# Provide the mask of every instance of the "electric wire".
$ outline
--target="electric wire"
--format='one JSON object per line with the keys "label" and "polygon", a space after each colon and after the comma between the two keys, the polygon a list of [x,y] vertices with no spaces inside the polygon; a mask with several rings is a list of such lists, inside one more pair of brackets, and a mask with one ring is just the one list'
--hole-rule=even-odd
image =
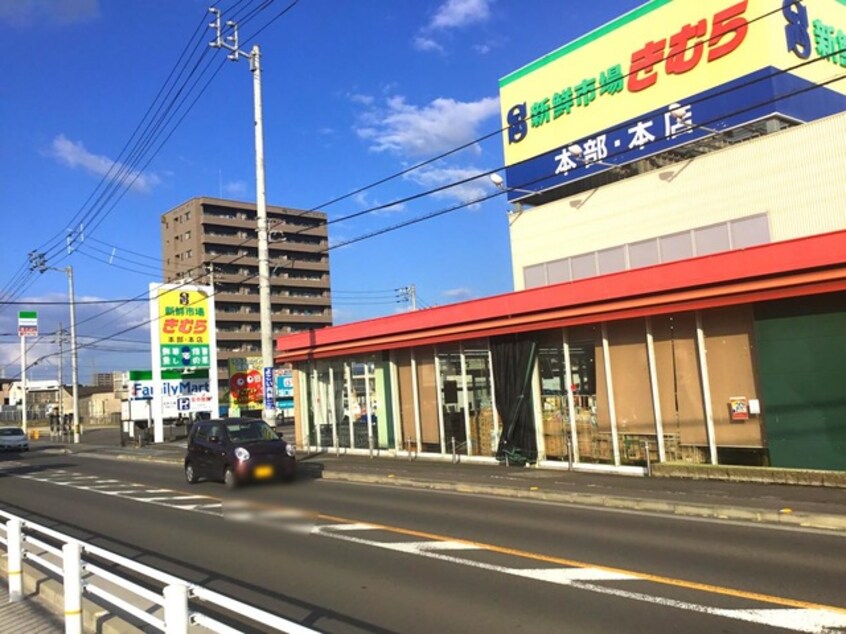
{"label": "electric wire", "polygon": [[[473,204],[477,204],[480,202],[501,194],[497,193],[493,195],[480,198],[465,204],[459,205],[435,212],[401,223],[396,224],[364,235],[350,240],[344,241],[336,245],[331,246],[327,250],[341,247],[391,231],[428,219],[435,217],[444,213]],[[843,78],[841,76],[819,85],[823,86]],[[820,61],[826,57],[821,57],[810,61],[813,62]],[[812,86],[805,90],[817,88],[819,86]],[[785,98],[789,95],[783,95],[779,98]],[[134,327],[141,327],[139,325]]]}

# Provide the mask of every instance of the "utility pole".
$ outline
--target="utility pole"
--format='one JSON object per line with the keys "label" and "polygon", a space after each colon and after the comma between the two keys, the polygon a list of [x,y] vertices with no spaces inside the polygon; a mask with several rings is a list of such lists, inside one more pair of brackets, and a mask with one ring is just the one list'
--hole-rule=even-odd
{"label": "utility pole", "polygon": [[71,371],[73,406],[73,443],[80,443],[79,403],[78,382],[78,350],[76,332],[75,299],[74,292],[73,269],[70,265],[64,268],[49,267],[46,263],[46,254],[34,251],[29,254],[30,260],[30,270],[37,270],[43,274],[47,269],[66,273],[68,278],[69,290],[71,362]]}
{"label": "utility pole", "polygon": [[226,22],[226,26],[232,30],[232,34],[223,38],[221,14],[220,9],[210,8],[209,12],[215,16],[215,20],[208,25],[215,31],[216,38],[209,45],[214,48],[224,48],[231,52],[226,58],[236,62],[242,57],[248,59],[253,77],[256,180],[257,226],[259,280],[261,345],[263,372],[264,398],[263,418],[270,426],[275,425],[275,403],[273,369],[274,364],[271,310],[269,257],[266,200],[261,84],[260,47],[254,44],[249,54],[239,48],[237,23],[231,20]]}
{"label": "utility pole", "polygon": [[57,330],[59,353],[58,376],[58,413],[60,425],[64,422],[63,416],[64,414],[63,405],[63,382],[64,344],[66,332],[64,330],[61,322],[59,322],[58,332]]}
{"label": "utility pole", "polygon": [[407,286],[397,289],[401,299],[410,303],[411,309],[412,311],[416,311],[417,307],[416,286],[415,284],[411,284]]}
{"label": "utility pole", "polygon": [[21,377],[22,399],[22,429],[25,435],[27,434],[27,396],[26,373],[26,335],[21,335]]}

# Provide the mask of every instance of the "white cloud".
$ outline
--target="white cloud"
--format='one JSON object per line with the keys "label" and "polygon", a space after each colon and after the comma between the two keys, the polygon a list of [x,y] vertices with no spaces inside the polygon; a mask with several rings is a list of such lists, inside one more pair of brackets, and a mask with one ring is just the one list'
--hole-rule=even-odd
{"label": "white cloud", "polygon": [[223,189],[226,194],[230,196],[240,196],[244,195],[247,191],[247,182],[240,180],[224,183]]}
{"label": "white cloud", "polygon": [[425,52],[444,52],[444,47],[434,38],[433,33],[444,33],[452,30],[487,21],[491,15],[491,7],[493,0],[446,0],[435,12],[428,24],[421,28],[414,40],[414,46],[417,50]]}
{"label": "white cloud", "polygon": [[491,46],[487,44],[478,44],[473,47],[475,51],[481,55],[487,55],[491,50]]}
{"label": "white cloud", "polygon": [[373,96],[359,93],[352,93],[348,95],[349,100],[353,103],[366,106],[369,106],[373,104],[375,100]]}
{"label": "white cloud", "polygon": [[441,293],[444,297],[457,300],[467,299],[473,296],[473,294],[471,290],[467,288],[455,288],[446,290]]}
{"label": "white cloud", "polygon": [[108,157],[91,153],[85,147],[81,141],[74,142],[61,134],[53,139],[49,154],[65,165],[74,168],[80,167],[92,174],[99,176],[106,176],[111,180],[139,192],[146,193],[150,192],[152,188],[160,183],[159,177],[152,173],[145,174],[129,169],[125,165],[117,163]]}
{"label": "white cloud", "polygon": [[[406,174],[404,178],[418,184],[427,189],[431,189],[468,179],[473,179],[466,182],[432,194],[433,197],[451,199],[464,203],[471,203],[490,194],[490,187],[486,177],[474,177],[482,171],[478,168],[450,166],[440,167],[424,166]],[[471,208],[477,209],[481,204],[471,204]]]}
{"label": "white cloud", "polygon": [[100,14],[100,0],[0,0],[0,22],[8,24],[14,27],[26,27],[36,25],[64,25],[87,21],[97,18]]}
{"label": "white cloud", "polygon": [[408,157],[430,156],[469,142],[478,137],[478,130],[483,122],[499,114],[499,103],[497,97],[487,97],[474,102],[463,102],[447,98],[439,98],[424,106],[409,105],[402,96],[388,97],[384,108],[373,107],[361,116],[361,126],[357,132],[360,137],[371,142],[370,149],[376,152],[390,151]]}
{"label": "white cloud", "polygon": [[[353,198],[358,205],[364,209],[369,209],[379,207],[386,203],[376,198],[371,199],[366,192],[359,192]],[[378,210],[373,213],[376,214],[381,214],[404,211],[406,206],[405,203],[399,203]]]}
{"label": "white cloud", "polygon": [[432,51],[443,52],[444,50],[443,46],[433,39],[419,34],[414,40],[414,49],[424,52],[430,52]]}
{"label": "white cloud", "polygon": [[[78,326],[79,358],[79,368],[92,367],[91,359],[95,359],[97,368],[105,371],[111,368],[125,370],[149,366],[149,305],[145,302],[132,302],[124,304],[93,304],[84,302],[101,301],[103,297],[82,295],[76,297],[76,317]],[[40,337],[28,341],[27,364],[39,361],[27,374],[34,379],[56,378],[58,361],[58,346],[53,335],[60,321],[68,329],[68,316],[67,295],[62,293],[51,293],[40,296],[23,297],[19,301],[31,304],[22,304],[20,308],[38,310]],[[17,377],[20,373],[19,342],[12,338],[1,338],[0,343],[0,368],[4,369],[5,375]],[[0,332],[16,332],[16,310],[0,310]],[[117,336],[120,341],[106,341],[90,346],[94,341],[136,325],[140,327]],[[65,382],[70,383],[70,363],[69,346],[65,346]],[[87,383],[90,377],[80,374],[80,382]],[[40,302],[59,302],[52,304],[40,304]],[[15,345],[5,345],[8,339]]]}
{"label": "white cloud", "polygon": [[491,0],[448,0],[439,7],[429,25],[429,29],[447,29],[463,27],[468,25],[485,21],[490,18],[490,10]]}

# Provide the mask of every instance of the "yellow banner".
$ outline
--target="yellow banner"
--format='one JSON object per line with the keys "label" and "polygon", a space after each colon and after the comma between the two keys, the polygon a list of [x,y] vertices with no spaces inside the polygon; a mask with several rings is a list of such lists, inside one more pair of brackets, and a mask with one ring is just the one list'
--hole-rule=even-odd
{"label": "yellow banner", "polygon": [[177,288],[160,293],[158,297],[158,304],[160,344],[209,344],[212,335],[209,331],[209,301],[206,293],[193,290],[185,290]]}
{"label": "yellow banner", "polygon": [[[654,0],[499,80],[505,163],[509,167],[637,117],[730,82],[768,67],[785,70],[816,84],[824,84],[846,71],[846,55],[838,50],[846,47],[846,2],[842,0],[815,0],[796,3],[779,0],[712,0],[703,3],[686,0]],[[845,81],[827,85],[831,89],[846,94]]]}

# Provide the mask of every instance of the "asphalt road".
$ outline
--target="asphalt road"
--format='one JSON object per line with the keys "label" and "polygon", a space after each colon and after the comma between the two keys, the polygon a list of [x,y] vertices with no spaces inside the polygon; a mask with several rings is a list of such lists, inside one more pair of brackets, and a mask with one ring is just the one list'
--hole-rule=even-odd
{"label": "asphalt road", "polygon": [[[299,484],[257,486],[230,493],[217,483],[186,484],[177,466],[40,454],[37,450],[24,458],[0,461],[0,501],[4,508],[325,632],[504,632],[527,631],[606,632],[715,632],[846,631],[846,537],[818,532],[667,517],[457,494],[339,483],[304,477]],[[291,517],[277,512],[281,509],[304,511]],[[100,478],[114,483],[91,484]]]}

